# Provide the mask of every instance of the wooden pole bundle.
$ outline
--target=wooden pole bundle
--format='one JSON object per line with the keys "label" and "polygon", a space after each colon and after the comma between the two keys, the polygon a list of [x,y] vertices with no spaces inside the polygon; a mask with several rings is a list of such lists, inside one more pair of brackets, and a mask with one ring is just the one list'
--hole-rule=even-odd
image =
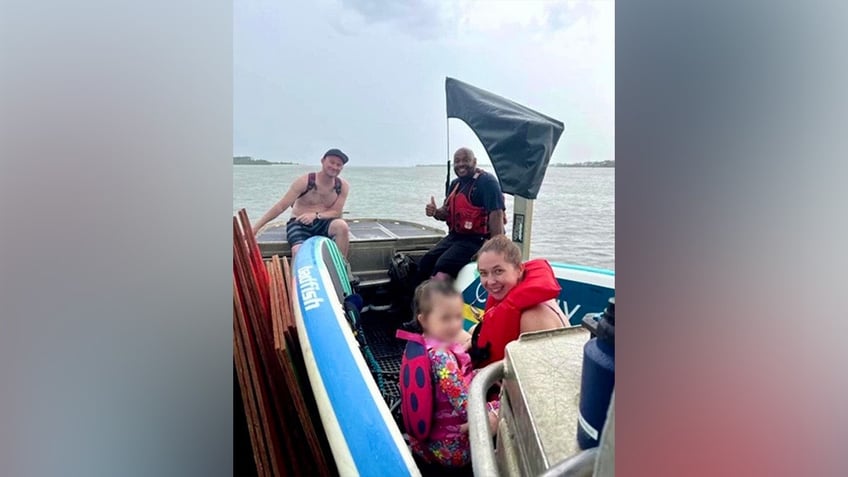
{"label": "wooden pole bundle", "polygon": [[245,211],[241,210],[233,220],[234,241],[233,246],[234,274],[233,300],[234,306],[234,360],[258,476],[311,475],[329,476],[336,472],[325,434],[318,418],[317,410],[300,353],[290,294],[293,285],[287,260],[276,256],[264,263]]}
{"label": "wooden pole bundle", "polygon": [[[269,270],[273,321],[276,326],[274,333],[276,351],[290,391],[296,413],[304,432],[311,456],[316,464],[316,475],[330,475],[330,457],[329,446],[318,416],[316,406],[312,412],[307,404],[307,398],[315,402],[311,392],[303,392],[309,389],[305,368],[296,369],[294,355],[300,356],[300,349],[295,350],[287,344],[298,340],[292,310],[292,305],[288,292],[292,287],[287,259],[280,260],[276,255],[266,264]],[[300,372],[301,381],[297,380]]]}

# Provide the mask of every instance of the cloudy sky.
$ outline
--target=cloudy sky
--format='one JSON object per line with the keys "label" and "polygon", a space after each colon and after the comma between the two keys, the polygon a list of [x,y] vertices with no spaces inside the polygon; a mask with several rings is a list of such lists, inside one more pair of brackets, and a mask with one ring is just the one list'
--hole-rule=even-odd
{"label": "cloudy sky", "polygon": [[[234,2],[234,153],[275,161],[314,162],[330,147],[339,147],[351,157],[351,165],[409,165],[444,162],[446,156],[445,77],[450,76],[518,102],[564,122],[567,128],[554,153],[553,163],[614,159],[614,1],[470,0],[317,0],[312,2],[252,1]],[[470,145],[484,163],[487,159],[481,145],[463,122],[454,119],[450,121],[450,149]]]}

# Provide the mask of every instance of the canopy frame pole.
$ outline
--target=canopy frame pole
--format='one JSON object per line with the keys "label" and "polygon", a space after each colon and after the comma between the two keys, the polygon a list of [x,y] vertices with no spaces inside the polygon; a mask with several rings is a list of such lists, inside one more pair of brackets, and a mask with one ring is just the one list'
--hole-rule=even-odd
{"label": "canopy frame pole", "polygon": [[521,250],[523,259],[526,260],[530,259],[530,248],[532,236],[532,228],[534,204],[534,200],[515,195],[514,200],[512,230],[512,241],[516,243]]}
{"label": "canopy frame pole", "polygon": [[449,121],[450,117],[446,117],[446,157],[447,163],[446,172],[445,193],[445,197],[447,197],[449,193],[451,173],[451,159],[450,148]]}

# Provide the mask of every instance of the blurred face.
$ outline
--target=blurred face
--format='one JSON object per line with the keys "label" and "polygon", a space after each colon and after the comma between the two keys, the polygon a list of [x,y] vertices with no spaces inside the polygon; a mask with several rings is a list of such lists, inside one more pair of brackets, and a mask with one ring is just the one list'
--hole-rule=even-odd
{"label": "blurred face", "polygon": [[472,159],[465,151],[460,150],[455,153],[453,162],[454,166],[454,171],[457,177],[464,177],[471,176],[474,174],[476,166],[476,159]]}
{"label": "blurred face", "polygon": [[334,177],[338,176],[341,172],[344,166],[344,163],[340,157],[330,155],[323,158],[321,162],[322,166],[323,172],[329,176]]}
{"label": "blurred face", "polygon": [[488,293],[488,294],[496,299],[501,300],[508,294],[510,290],[516,286],[520,279],[523,269],[523,264],[515,265],[505,260],[504,255],[500,253],[487,251],[481,254],[478,258],[477,265],[480,276],[481,283]]}
{"label": "blurred face", "polygon": [[453,342],[458,336],[463,327],[463,301],[459,295],[447,296],[437,293],[431,297],[431,309],[429,313],[425,315],[418,315],[418,319],[426,335],[447,342]]}

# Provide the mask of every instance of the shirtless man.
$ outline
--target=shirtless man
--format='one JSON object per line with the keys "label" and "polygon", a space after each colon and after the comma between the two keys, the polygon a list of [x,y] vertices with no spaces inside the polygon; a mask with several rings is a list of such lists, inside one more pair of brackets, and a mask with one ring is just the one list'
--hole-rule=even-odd
{"label": "shirtless man", "polygon": [[333,148],[326,152],[321,160],[322,169],[318,172],[304,175],[296,179],[285,194],[252,228],[255,235],[261,228],[284,212],[287,208],[292,207],[292,216],[286,225],[287,240],[294,256],[302,243],[310,237],[318,235],[325,236],[333,239],[346,258],[349,248],[349,227],[342,217],[343,210],[349,191],[349,183],[338,177],[349,158],[340,150]]}

